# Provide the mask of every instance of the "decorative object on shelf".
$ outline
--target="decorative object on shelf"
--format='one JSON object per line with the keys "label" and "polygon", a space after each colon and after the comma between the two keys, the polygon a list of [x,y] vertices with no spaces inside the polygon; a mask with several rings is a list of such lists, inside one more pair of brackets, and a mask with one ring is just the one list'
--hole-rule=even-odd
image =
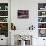
{"label": "decorative object on shelf", "polygon": [[0,16],[8,16],[8,11],[0,11]]}
{"label": "decorative object on shelf", "polygon": [[33,26],[29,26],[29,30],[34,30],[35,27],[32,25]]}
{"label": "decorative object on shelf", "polygon": [[8,37],[8,23],[0,23],[0,35],[5,35],[5,37]]}
{"label": "decorative object on shelf", "polygon": [[40,8],[40,10],[44,10],[44,8]]}
{"label": "decorative object on shelf", "polygon": [[5,35],[3,36],[8,37],[8,23],[10,23],[6,20],[8,20],[8,3],[0,3],[0,35]]}
{"label": "decorative object on shelf", "polygon": [[8,10],[8,3],[0,3],[0,10]]}
{"label": "decorative object on shelf", "polygon": [[8,17],[0,17],[0,22],[9,22],[7,21]]}
{"label": "decorative object on shelf", "polygon": [[8,10],[8,6],[5,6],[5,10]]}
{"label": "decorative object on shelf", "polygon": [[46,22],[46,17],[38,17],[38,22]]}
{"label": "decorative object on shelf", "polygon": [[46,5],[45,8],[46,10]]}
{"label": "decorative object on shelf", "polygon": [[38,32],[39,36],[40,37],[46,37],[46,3],[38,3],[38,30],[39,34]]}
{"label": "decorative object on shelf", "polygon": [[42,11],[42,16],[46,16],[46,11]]}
{"label": "decorative object on shelf", "polygon": [[38,10],[46,10],[46,3],[38,3]]}
{"label": "decorative object on shelf", "polygon": [[0,29],[3,30],[8,30],[8,23],[0,23]]}
{"label": "decorative object on shelf", "polygon": [[1,7],[0,5],[0,9],[1,11]]}
{"label": "decorative object on shelf", "polygon": [[12,23],[11,24],[11,30],[16,30],[16,26]]}
{"label": "decorative object on shelf", "polygon": [[46,23],[41,24],[43,23],[38,23],[38,28],[46,28]]}
{"label": "decorative object on shelf", "polygon": [[18,16],[18,18],[29,18],[29,11],[27,10],[18,10],[18,14],[17,12]]}
{"label": "decorative object on shelf", "polygon": [[42,12],[42,15],[45,15],[45,12]]}
{"label": "decorative object on shelf", "polygon": [[39,37],[46,37],[46,29],[39,29]]}
{"label": "decorative object on shelf", "polygon": [[42,22],[44,20],[40,17],[38,17],[38,22]]}
{"label": "decorative object on shelf", "polygon": [[46,11],[38,11],[38,16],[46,16]]}

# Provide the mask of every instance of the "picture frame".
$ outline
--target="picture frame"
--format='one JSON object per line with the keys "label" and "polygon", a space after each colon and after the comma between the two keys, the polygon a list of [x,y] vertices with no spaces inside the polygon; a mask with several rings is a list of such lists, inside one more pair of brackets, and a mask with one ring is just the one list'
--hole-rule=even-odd
{"label": "picture frame", "polygon": [[17,16],[20,20],[20,18],[22,19],[26,18],[24,19],[29,18],[29,10],[18,10],[17,15],[19,16]]}

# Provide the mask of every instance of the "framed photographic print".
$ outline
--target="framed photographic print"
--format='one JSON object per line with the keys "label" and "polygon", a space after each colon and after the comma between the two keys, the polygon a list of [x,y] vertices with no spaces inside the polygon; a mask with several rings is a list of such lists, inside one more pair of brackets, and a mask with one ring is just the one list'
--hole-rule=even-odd
{"label": "framed photographic print", "polygon": [[17,12],[18,18],[29,18],[29,10],[18,10],[18,14]]}

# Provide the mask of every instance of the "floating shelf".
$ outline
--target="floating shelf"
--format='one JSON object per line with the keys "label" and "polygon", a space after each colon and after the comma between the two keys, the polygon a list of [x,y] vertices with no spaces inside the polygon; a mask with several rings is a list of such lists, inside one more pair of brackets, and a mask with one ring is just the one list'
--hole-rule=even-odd
{"label": "floating shelf", "polygon": [[46,29],[46,28],[37,28],[40,29]]}
{"label": "floating shelf", "polygon": [[1,17],[9,17],[7,16],[0,16]]}
{"label": "floating shelf", "polygon": [[8,37],[8,22],[9,24],[8,19],[8,3],[0,3],[0,28],[1,32],[0,30],[0,35],[5,35],[5,37]]}
{"label": "floating shelf", "polygon": [[40,11],[46,11],[46,10],[37,10]]}
{"label": "floating shelf", "polygon": [[37,22],[40,23],[46,23],[46,22]]}
{"label": "floating shelf", "polygon": [[42,37],[46,37],[46,3],[38,3],[38,33],[39,35],[37,36]]}
{"label": "floating shelf", "polygon": [[1,11],[9,11],[7,10],[0,10]]}
{"label": "floating shelf", "polygon": [[40,17],[46,17],[46,15],[42,16],[37,16]]}
{"label": "floating shelf", "polygon": [[7,22],[0,22],[1,23],[9,23]]}

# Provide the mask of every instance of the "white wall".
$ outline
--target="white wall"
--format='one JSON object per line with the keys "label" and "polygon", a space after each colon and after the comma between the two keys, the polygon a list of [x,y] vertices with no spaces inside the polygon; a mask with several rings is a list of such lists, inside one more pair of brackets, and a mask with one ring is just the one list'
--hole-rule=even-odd
{"label": "white wall", "polygon": [[[11,16],[12,23],[13,21],[16,26],[17,30],[28,30],[29,26],[33,25],[32,24],[36,26],[37,24],[36,25],[37,21],[37,2],[29,0],[12,0],[11,3],[11,12],[12,18]],[[17,16],[17,10],[23,10],[24,9],[29,10],[29,19],[18,19]]]}
{"label": "white wall", "polygon": [[[35,26],[35,29],[34,32],[37,32],[35,34],[33,33],[34,38],[33,38],[33,46],[41,46],[40,44],[43,44],[43,38],[38,38],[38,30],[37,30],[37,27],[38,27],[38,18],[37,17],[38,17],[38,3],[46,3],[46,0],[11,0],[11,22],[15,24],[17,29],[16,32],[20,32],[21,29],[21,32],[24,32],[25,31],[26,34],[26,31],[25,30],[28,30],[29,31],[28,28],[29,28],[29,26],[31,26],[33,24]],[[17,18],[17,10],[23,10],[23,9],[29,10],[29,19],[19,19]],[[22,31],[22,30],[24,30]],[[36,37],[37,36],[37,37]],[[42,40],[41,39],[42,39]],[[39,43],[39,44],[38,44]]]}

